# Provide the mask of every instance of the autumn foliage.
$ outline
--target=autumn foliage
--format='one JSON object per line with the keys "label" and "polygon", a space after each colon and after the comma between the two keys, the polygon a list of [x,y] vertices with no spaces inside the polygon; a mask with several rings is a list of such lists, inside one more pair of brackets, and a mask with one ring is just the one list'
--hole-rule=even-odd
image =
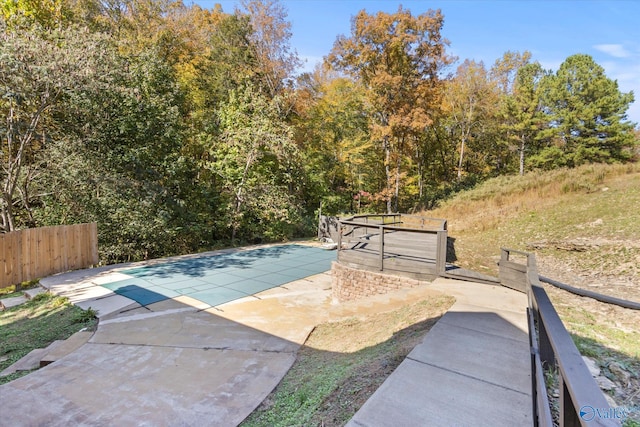
{"label": "autumn foliage", "polygon": [[441,35],[445,16],[437,9],[416,15],[401,6],[395,13],[361,11],[352,18],[351,34],[339,36],[324,62],[313,72],[298,74],[302,62],[290,45],[291,29],[284,6],[276,0],[243,0],[235,11],[203,8],[173,0],[46,0],[2,0],[0,27],[0,232],[35,226],[91,221],[99,222],[101,259],[110,262],[189,252],[229,244],[280,240],[313,233],[318,208],[333,214],[357,211],[407,211],[431,207],[448,194],[492,176],[599,162],[627,162],[637,158],[637,134],[625,114],[634,94],[624,94],[589,55],[570,56],[557,71],[545,70],[528,53],[508,52],[488,69],[482,62],[451,57],[448,42]]}

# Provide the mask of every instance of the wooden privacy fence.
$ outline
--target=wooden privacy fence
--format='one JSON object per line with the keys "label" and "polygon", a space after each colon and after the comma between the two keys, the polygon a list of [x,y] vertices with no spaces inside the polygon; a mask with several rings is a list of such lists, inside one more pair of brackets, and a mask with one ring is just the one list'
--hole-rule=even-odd
{"label": "wooden privacy fence", "polygon": [[82,224],[34,228],[0,234],[0,261],[2,265],[0,281],[0,288],[6,287],[61,272],[89,267],[98,264],[97,223]]}

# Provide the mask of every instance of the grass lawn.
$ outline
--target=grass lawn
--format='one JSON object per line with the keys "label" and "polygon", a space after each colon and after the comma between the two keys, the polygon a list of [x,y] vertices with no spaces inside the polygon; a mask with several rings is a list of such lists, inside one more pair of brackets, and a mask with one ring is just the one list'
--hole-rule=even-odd
{"label": "grass lawn", "polygon": [[[54,296],[48,293],[38,295],[31,300],[21,305],[0,312],[0,372],[8,367],[34,349],[46,347],[54,341],[66,339],[76,332],[84,328],[94,328],[98,322],[93,311],[86,311],[74,306],[65,298]],[[0,377],[0,384],[4,384],[29,372],[18,372],[5,377]]]}

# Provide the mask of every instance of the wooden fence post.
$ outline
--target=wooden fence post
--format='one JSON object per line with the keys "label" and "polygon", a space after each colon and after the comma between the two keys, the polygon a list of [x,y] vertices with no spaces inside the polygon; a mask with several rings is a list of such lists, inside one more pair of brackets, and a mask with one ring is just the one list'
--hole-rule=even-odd
{"label": "wooden fence post", "polygon": [[379,229],[380,240],[379,255],[380,271],[384,271],[384,226],[380,224]]}
{"label": "wooden fence post", "polygon": [[439,275],[443,275],[446,270],[447,242],[447,230],[438,230],[436,235],[437,239],[436,244],[436,273]]}

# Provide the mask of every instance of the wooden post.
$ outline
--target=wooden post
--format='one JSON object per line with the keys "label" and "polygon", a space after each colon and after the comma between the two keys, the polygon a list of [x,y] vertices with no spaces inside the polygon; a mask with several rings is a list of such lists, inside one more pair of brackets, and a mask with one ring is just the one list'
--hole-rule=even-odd
{"label": "wooden post", "polygon": [[380,271],[384,271],[384,227],[385,226],[381,225],[379,226],[380,242],[379,253]]}
{"label": "wooden post", "polygon": [[342,223],[339,219],[338,221],[338,244],[337,248],[338,254],[338,259],[342,248],[342,234],[343,230]]}
{"label": "wooden post", "polygon": [[436,233],[437,238],[436,245],[436,274],[440,275],[444,274],[446,270],[447,240],[447,230],[438,230]]}
{"label": "wooden post", "polygon": [[317,233],[319,240],[322,236],[321,237],[322,218],[322,201],[320,201],[318,216],[318,233]]}
{"label": "wooden post", "polygon": [[544,321],[540,317],[539,313],[536,309],[537,319],[538,320],[539,352],[541,361],[547,369],[553,369],[555,366],[555,357],[554,353],[548,334]]}
{"label": "wooden post", "polygon": [[562,374],[563,373],[558,373],[559,378],[560,400],[560,411],[559,415],[560,419],[560,426],[567,427],[579,427],[582,425],[579,418],[578,414],[569,392]]}

